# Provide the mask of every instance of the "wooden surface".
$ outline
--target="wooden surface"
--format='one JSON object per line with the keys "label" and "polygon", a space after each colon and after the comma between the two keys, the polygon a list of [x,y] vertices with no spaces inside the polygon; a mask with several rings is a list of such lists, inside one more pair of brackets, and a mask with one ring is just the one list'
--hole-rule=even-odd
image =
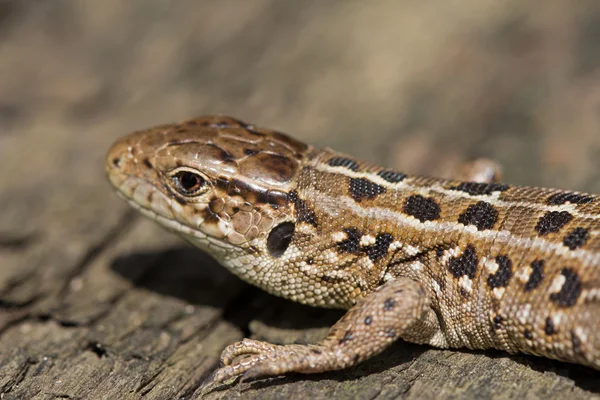
{"label": "wooden surface", "polygon": [[[281,343],[317,341],[341,314],[302,306],[269,296],[233,277],[206,256],[137,215],[113,194],[103,174],[103,156],[111,141],[130,130],[207,113],[225,113],[289,133],[301,139],[412,172],[444,173],[463,158],[483,156],[497,159],[506,166],[506,182],[600,192],[600,29],[600,5],[592,0],[572,6],[570,1],[486,1],[378,2],[366,7],[362,2],[280,2],[276,0],[225,2],[103,1],[0,2],[0,391],[2,399],[199,399],[199,386],[215,367],[222,348],[246,336]],[[207,394],[207,399],[236,398],[416,398],[556,398],[583,399],[600,396],[600,374],[592,369],[526,356],[512,356],[499,352],[448,351],[399,342],[383,354],[351,370],[312,376],[298,375],[226,386]]]}

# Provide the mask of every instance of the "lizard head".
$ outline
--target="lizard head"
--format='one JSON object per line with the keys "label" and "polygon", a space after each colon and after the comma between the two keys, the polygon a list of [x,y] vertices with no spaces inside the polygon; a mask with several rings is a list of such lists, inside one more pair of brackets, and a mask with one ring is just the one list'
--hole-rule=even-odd
{"label": "lizard head", "polygon": [[292,205],[288,195],[295,189],[299,170],[308,157],[309,147],[278,132],[260,129],[229,117],[209,116],[132,133],[118,140],[109,150],[106,159],[106,171],[110,181],[121,196],[142,213],[223,261],[227,257],[284,251],[294,232]]}

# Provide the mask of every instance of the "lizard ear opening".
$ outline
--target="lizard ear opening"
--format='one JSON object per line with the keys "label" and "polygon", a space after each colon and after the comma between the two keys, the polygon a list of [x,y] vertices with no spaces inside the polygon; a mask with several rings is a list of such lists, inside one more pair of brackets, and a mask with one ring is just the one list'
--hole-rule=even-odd
{"label": "lizard ear opening", "polygon": [[269,235],[267,239],[267,248],[271,256],[278,258],[282,256],[289,246],[291,242],[295,229],[294,223],[290,222],[284,222],[273,228]]}

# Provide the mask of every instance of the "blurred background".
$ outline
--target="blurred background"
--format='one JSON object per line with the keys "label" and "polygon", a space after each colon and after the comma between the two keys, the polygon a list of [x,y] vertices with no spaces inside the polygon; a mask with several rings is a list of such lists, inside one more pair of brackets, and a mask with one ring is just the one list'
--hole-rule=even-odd
{"label": "blurred background", "polygon": [[[39,387],[51,387],[50,393],[71,398],[108,398],[127,392],[161,399],[195,393],[204,377],[215,367],[220,349],[245,335],[276,342],[293,342],[318,320],[322,333],[339,315],[328,316],[254,291],[221,269],[197,262],[178,239],[145,220],[135,218],[129,208],[114,195],[104,176],[104,154],[113,141],[127,132],[205,114],[220,113],[291,134],[301,140],[414,173],[443,174],[465,158],[488,157],[503,163],[508,183],[558,187],[600,193],[600,3],[596,0],[374,0],[176,0],[0,0],[0,372],[0,391],[30,399]],[[372,391],[361,398],[373,398],[384,392],[407,398],[411,387],[452,398],[460,382],[465,397],[482,398],[482,390],[517,397],[534,393],[542,398],[566,392],[574,399],[590,395],[579,388],[599,390],[597,376],[584,368],[581,380],[571,366],[526,358],[432,350],[403,343],[395,347],[406,352],[400,359],[386,356],[332,380],[292,378],[288,385],[265,387],[274,399],[301,389],[314,398],[330,398],[354,390]],[[454,358],[445,368],[445,356]]]}
{"label": "blurred background", "polygon": [[2,188],[20,185],[24,175],[43,181],[56,174],[72,174],[66,169],[74,164],[87,171],[78,177],[101,179],[103,151],[115,137],[133,129],[209,113],[222,113],[281,130],[311,142],[418,171],[434,160],[446,162],[457,155],[494,157],[505,164],[510,182],[600,190],[600,183],[588,181],[588,170],[599,170],[600,124],[600,6],[596,0],[550,0],[346,1],[280,1],[276,0],[220,1],[111,0],[95,1],[5,1],[0,2],[0,157],[2,169],[20,172],[0,175]]}

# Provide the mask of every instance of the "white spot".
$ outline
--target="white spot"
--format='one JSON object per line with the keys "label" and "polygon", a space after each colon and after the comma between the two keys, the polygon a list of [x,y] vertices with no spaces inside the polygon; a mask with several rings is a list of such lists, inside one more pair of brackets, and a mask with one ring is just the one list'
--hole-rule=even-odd
{"label": "white spot", "polygon": [[566,280],[565,276],[561,274],[560,274],[555,277],[550,286],[549,291],[552,293],[556,293],[560,292]]}
{"label": "white spot", "polygon": [[325,264],[334,265],[338,264],[339,262],[339,257],[336,251],[330,249],[323,251],[322,255]]}
{"label": "white spot", "polygon": [[532,308],[531,304],[527,303],[518,309],[516,313],[516,317],[519,322],[524,325],[528,322],[529,316]]}
{"label": "white spot", "polygon": [[406,255],[411,256],[417,255],[421,251],[419,247],[413,246],[407,244],[404,248]]}
{"label": "white spot", "polygon": [[505,292],[505,288],[503,287],[501,288],[494,288],[492,291],[493,295],[496,299],[501,300],[503,297]]}
{"label": "white spot", "polygon": [[376,243],[376,239],[374,236],[370,235],[365,235],[361,237],[359,244],[364,247],[368,246],[373,245]]}
{"label": "white spot", "polygon": [[464,275],[460,277],[459,281],[459,285],[468,293],[472,293],[472,286],[473,282],[472,281],[467,275]]}
{"label": "white spot", "polygon": [[584,301],[587,301],[592,302],[600,300],[600,289],[598,288],[591,288],[593,289],[584,290],[582,294]]}
{"label": "white spot", "polygon": [[532,268],[530,266],[526,266],[516,271],[515,276],[518,280],[524,284],[526,284],[529,280],[530,276],[532,272]]}
{"label": "white spot", "polygon": [[391,243],[389,249],[391,250],[389,251],[394,251],[402,247],[402,243],[398,241],[395,241]]}
{"label": "white spot", "polygon": [[486,269],[487,269],[490,274],[495,274],[497,271],[499,267],[498,263],[493,259],[486,259],[485,264]]}
{"label": "white spot", "polygon": [[373,268],[375,264],[371,261],[369,257],[361,257],[357,262],[358,265],[362,268],[367,269],[371,269]]}
{"label": "white spot", "polygon": [[333,241],[337,243],[342,241],[346,239],[347,238],[347,234],[345,232],[341,231],[337,232],[332,233],[331,237]]}
{"label": "white spot", "polygon": [[432,280],[431,284],[435,292],[435,293],[439,295],[441,292],[441,288],[438,282],[434,280]]}
{"label": "white spot", "polygon": [[586,343],[588,339],[588,337],[585,331],[580,327],[576,327],[574,330],[574,332],[578,338],[579,338],[582,343]]}

